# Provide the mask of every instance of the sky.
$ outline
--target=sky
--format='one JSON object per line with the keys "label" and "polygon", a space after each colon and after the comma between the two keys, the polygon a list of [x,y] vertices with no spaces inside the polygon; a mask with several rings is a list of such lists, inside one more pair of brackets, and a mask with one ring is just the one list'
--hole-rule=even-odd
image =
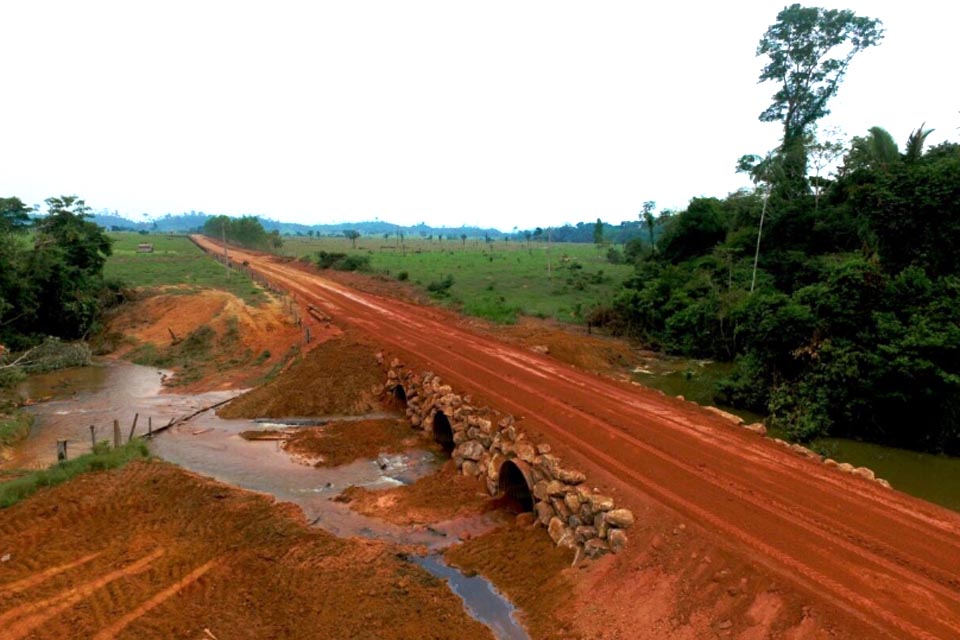
{"label": "sky", "polygon": [[[777,87],[757,82],[764,60],[755,56],[759,39],[787,2],[763,0],[728,2],[511,1],[275,1],[53,2],[2,2],[0,50],[0,197],[17,196],[30,205],[55,195],[80,195],[94,210],[113,209],[135,220],[192,210],[233,215],[250,214],[310,224],[381,219],[399,224],[474,225],[510,230],[602,219],[612,223],[636,219],[644,201],[654,200],[660,209],[682,209],[692,196],[723,196],[750,183],[733,169],[741,154],[766,152],[779,144],[780,126],[757,120]],[[960,140],[960,85],[957,81],[955,30],[960,21],[960,4],[938,0],[852,0],[814,4],[883,20],[885,41],[856,56],[821,128],[840,127],[848,139],[875,125],[884,126],[901,145],[922,122],[935,129],[927,143]]]}

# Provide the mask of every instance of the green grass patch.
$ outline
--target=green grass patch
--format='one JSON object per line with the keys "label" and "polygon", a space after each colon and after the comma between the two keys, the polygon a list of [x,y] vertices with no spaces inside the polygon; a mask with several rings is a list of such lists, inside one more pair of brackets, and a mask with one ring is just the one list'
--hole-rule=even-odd
{"label": "green grass patch", "polygon": [[[299,345],[292,345],[284,355],[266,374],[256,381],[257,386],[264,384],[273,380],[290,362],[298,359],[301,355]],[[269,357],[269,352],[265,351],[259,358],[267,359]],[[267,354],[265,358],[263,354]]]}
{"label": "green grass patch", "polygon": [[0,413],[0,446],[11,446],[21,441],[26,438],[34,421],[34,415],[20,410],[15,410],[9,414],[4,414]]}
{"label": "green grass patch", "polygon": [[0,483],[0,508],[6,508],[30,496],[41,488],[56,486],[81,474],[96,471],[118,468],[133,460],[149,458],[149,453],[146,443],[140,439],[136,439],[131,442],[118,448],[111,449],[106,441],[98,443],[93,452],[62,463],[58,463],[46,469],[29,473],[5,482]]}
{"label": "green grass patch", "polygon": [[632,265],[610,263],[606,250],[599,251],[594,245],[566,243],[562,244],[503,242],[486,243],[482,240],[470,239],[465,243],[458,240],[405,239],[402,248],[394,237],[368,236],[359,238],[356,250],[346,238],[287,237],[282,252],[292,256],[315,255],[321,251],[331,254],[359,255],[369,257],[371,271],[414,283],[443,303],[460,308],[466,313],[499,322],[512,322],[520,315],[554,318],[563,322],[582,323],[589,310],[598,305],[610,305],[622,282],[634,273]]}
{"label": "green grass patch", "polygon": [[[129,287],[140,288],[152,288],[168,286],[188,286],[186,293],[191,289],[213,288],[228,291],[250,304],[256,305],[266,301],[266,294],[244,274],[234,270],[227,271],[224,267],[202,251],[185,235],[144,235],[128,232],[115,232],[107,234],[113,239],[113,253],[106,262],[103,272],[106,278],[119,280]],[[141,243],[151,243],[155,250],[151,253],[137,253],[137,246]]]}
{"label": "green grass patch", "polygon": [[[165,349],[159,349],[152,343],[145,343],[130,352],[126,358],[136,364],[160,368],[177,369],[178,373],[173,379],[173,385],[186,385],[202,378],[205,370],[212,360],[212,354],[217,332],[207,325],[200,325],[180,342]],[[225,335],[229,341],[229,327]]]}

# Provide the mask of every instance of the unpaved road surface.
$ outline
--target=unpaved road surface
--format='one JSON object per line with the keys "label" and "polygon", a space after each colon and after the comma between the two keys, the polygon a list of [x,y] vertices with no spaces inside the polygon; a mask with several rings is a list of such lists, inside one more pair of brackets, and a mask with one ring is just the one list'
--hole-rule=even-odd
{"label": "unpaved road surface", "polygon": [[[230,254],[304,301],[324,309],[335,321],[369,332],[388,350],[411,364],[436,372],[446,382],[497,409],[523,417],[527,430],[551,444],[566,461],[582,467],[592,484],[606,488],[625,506],[641,510],[652,500],[717,539],[718,543],[819,605],[831,609],[833,617],[870,638],[960,638],[960,515],[860,478],[849,476],[777,446],[771,441],[732,426],[696,406],[644,389],[569,367],[551,359],[466,330],[448,312],[358,292],[325,279],[292,262],[234,249]],[[197,236],[197,241],[216,251],[212,242]]]}

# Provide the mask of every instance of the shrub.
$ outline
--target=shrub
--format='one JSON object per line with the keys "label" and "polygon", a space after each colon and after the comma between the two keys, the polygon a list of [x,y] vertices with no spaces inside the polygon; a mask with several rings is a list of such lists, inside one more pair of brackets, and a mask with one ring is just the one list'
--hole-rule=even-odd
{"label": "shrub", "polygon": [[370,257],[366,255],[348,255],[344,253],[321,251],[317,253],[317,266],[321,269],[332,269],[344,271],[365,271],[370,269]]}
{"label": "shrub", "polygon": [[449,295],[449,290],[454,283],[453,274],[449,274],[439,281],[430,282],[426,287],[429,292],[436,297],[445,297]]}

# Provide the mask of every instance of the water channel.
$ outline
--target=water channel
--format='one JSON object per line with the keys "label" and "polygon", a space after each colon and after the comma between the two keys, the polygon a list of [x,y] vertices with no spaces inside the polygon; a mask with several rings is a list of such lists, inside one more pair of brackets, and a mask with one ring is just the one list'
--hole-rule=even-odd
{"label": "water channel", "polygon": [[[896,489],[955,510],[960,511],[960,458],[912,451],[843,438],[820,438],[811,443],[812,447],[838,461],[873,469],[879,477],[886,479]],[[717,383],[731,372],[733,364],[668,357],[648,360],[632,374],[635,381],[674,396],[680,395],[702,405],[716,405],[714,398]],[[724,406],[720,408],[738,415],[748,422],[762,422],[763,415]],[[785,438],[785,434],[772,432],[771,436]]]}
{"label": "water channel", "polygon": [[[361,515],[333,498],[350,485],[376,490],[410,483],[438,469],[443,461],[421,449],[330,468],[315,467],[299,462],[282,450],[278,441],[250,441],[239,436],[242,431],[276,428],[277,424],[261,420],[222,420],[209,410],[151,439],[152,453],[189,470],[244,489],[264,493],[299,506],[310,523],[341,537],[360,536],[398,544],[422,546],[428,550],[427,557],[411,556],[410,560],[447,582],[471,616],[488,626],[499,640],[522,640],[529,637],[516,620],[514,606],[481,576],[467,576],[444,563],[442,549],[466,537],[479,535],[509,521],[510,515],[493,511],[479,516],[417,526],[399,526]],[[18,390],[26,397],[45,400],[28,408],[37,418],[28,438],[14,449],[12,458],[3,464],[8,468],[40,468],[56,462],[56,440],[67,440],[70,458],[92,450],[90,424],[95,427],[97,441],[113,438],[113,420],[119,420],[125,441],[135,414],[139,414],[137,433],[144,433],[151,418],[154,428],[237,395],[239,391],[186,395],[164,394],[161,379],[166,372],[122,362],[112,362],[31,377]],[[295,428],[319,428],[333,417],[319,417],[306,421],[290,421]]]}

